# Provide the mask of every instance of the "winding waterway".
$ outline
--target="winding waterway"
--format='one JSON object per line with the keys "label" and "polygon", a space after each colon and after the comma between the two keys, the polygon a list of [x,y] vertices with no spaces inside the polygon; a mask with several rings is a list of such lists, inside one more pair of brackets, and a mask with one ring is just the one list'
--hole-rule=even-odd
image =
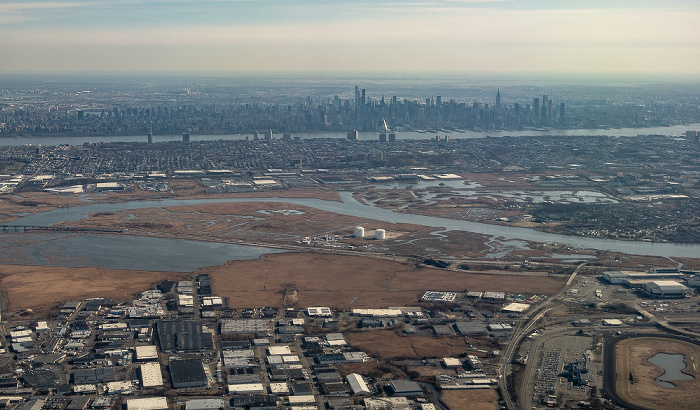
{"label": "winding waterway", "polygon": [[308,198],[228,198],[179,200],[175,199],[166,199],[155,201],[138,201],[114,204],[91,204],[67,208],[62,208],[25,216],[6,224],[11,225],[50,226],[57,223],[78,220],[93,212],[115,212],[121,210],[220,203],[251,202],[282,202],[307,206],[336,213],[394,223],[406,223],[422,225],[430,227],[443,227],[449,230],[462,230],[507,239],[517,239],[543,243],[554,242],[582,248],[613,251],[630,254],[670,257],[698,257],[700,253],[700,244],[690,244],[659,243],[591,238],[542,232],[528,228],[512,227],[396,212],[372,206],[365,205],[355,200],[350,192],[340,192],[342,202]]}

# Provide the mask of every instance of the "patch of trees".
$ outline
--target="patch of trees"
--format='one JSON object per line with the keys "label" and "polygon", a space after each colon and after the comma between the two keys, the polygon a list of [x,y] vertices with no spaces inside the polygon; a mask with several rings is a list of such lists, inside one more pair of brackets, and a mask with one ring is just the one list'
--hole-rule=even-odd
{"label": "patch of trees", "polygon": [[437,259],[427,258],[425,259],[424,260],[424,264],[440,268],[446,268],[450,266],[450,263]]}

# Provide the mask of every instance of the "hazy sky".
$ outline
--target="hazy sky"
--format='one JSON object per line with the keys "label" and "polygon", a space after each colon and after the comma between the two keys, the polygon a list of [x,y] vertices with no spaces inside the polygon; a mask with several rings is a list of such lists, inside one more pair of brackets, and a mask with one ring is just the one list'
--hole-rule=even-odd
{"label": "hazy sky", "polygon": [[357,1],[317,0],[144,0],[0,1],[0,72],[38,71],[208,71],[240,71],[307,72],[330,71],[552,73],[633,73],[700,74],[700,0],[379,0]]}

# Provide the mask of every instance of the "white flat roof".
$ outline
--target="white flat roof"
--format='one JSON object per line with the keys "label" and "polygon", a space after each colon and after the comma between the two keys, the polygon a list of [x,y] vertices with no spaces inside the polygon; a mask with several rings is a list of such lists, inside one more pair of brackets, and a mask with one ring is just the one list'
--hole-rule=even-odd
{"label": "white flat roof", "polygon": [[277,346],[270,346],[267,348],[268,352],[268,355],[272,356],[273,355],[291,355],[292,353],[290,347],[286,345],[279,345]]}
{"label": "white flat roof", "polygon": [[527,311],[530,307],[530,305],[525,303],[510,303],[502,308],[503,311],[521,313]]}
{"label": "white flat roof", "polygon": [[262,383],[243,383],[239,384],[229,384],[228,389],[229,393],[264,393],[265,391],[264,387]]}
{"label": "white flat roof", "polygon": [[328,307],[311,307],[307,308],[307,314],[310,316],[332,316],[332,312],[330,308]]}
{"label": "white flat roof", "polygon": [[149,397],[151,398],[129,399],[127,401],[127,410],[168,410],[168,405],[166,397]]}
{"label": "white flat roof", "polygon": [[252,182],[256,185],[273,185],[278,183],[275,180],[271,179],[261,179],[259,180],[255,180]]}
{"label": "white flat roof", "polygon": [[141,375],[142,385],[144,388],[151,387],[159,387],[163,385],[163,380],[160,365],[158,362],[149,362],[141,365]]}
{"label": "white flat roof", "polygon": [[152,345],[146,346],[136,346],[135,350],[136,352],[136,360],[154,360],[158,358],[158,354],[156,346]]}
{"label": "white flat roof", "polygon": [[289,391],[289,387],[287,383],[288,382],[271,382],[269,385],[271,394],[287,394]]}

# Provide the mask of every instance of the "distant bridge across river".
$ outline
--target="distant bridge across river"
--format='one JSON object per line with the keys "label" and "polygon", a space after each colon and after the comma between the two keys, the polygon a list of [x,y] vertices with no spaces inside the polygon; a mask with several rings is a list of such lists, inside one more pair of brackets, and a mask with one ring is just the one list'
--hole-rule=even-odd
{"label": "distant bridge across river", "polygon": [[10,225],[6,224],[0,226],[3,232],[11,231],[18,232],[37,230],[46,231],[69,232],[91,232],[114,233],[122,233],[124,230],[115,229],[93,228],[87,228],[64,226],[46,226],[24,225]]}

